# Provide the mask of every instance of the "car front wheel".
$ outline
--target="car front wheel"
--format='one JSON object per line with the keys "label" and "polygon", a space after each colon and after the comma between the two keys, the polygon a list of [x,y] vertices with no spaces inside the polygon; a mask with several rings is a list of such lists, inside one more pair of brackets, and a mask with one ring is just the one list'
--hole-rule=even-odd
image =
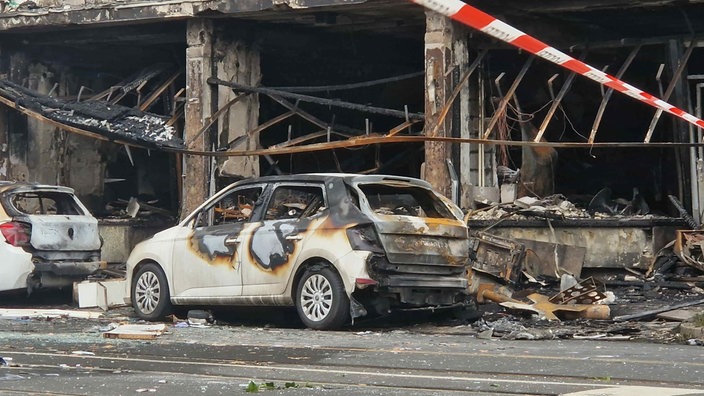
{"label": "car front wheel", "polygon": [[328,267],[313,267],[306,270],[298,284],[296,296],[296,308],[301,319],[307,327],[320,330],[337,328],[345,324],[349,318],[349,300],[342,281],[335,271]]}
{"label": "car front wheel", "polygon": [[172,309],[166,276],[161,268],[157,264],[149,263],[141,267],[134,276],[131,293],[132,303],[138,317],[151,321],[161,319],[170,313]]}

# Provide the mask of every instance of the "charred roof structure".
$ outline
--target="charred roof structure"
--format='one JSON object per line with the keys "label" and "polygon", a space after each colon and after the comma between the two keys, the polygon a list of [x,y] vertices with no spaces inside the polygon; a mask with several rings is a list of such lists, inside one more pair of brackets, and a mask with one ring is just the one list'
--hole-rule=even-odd
{"label": "charred roof structure", "polygon": [[[260,175],[326,171],[421,176],[473,215],[467,218],[473,228],[490,228],[499,235],[592,247],[585,260],[585,267],[645,266],[679,227],[698,228],[704,207],[702,131],[673,116],[607,88],[411,2],[392,0],[289,0],[273,2],[212,1],[18,0],[1,3],[0,23],[0,131],[2,178],[70,185],[94,212],[105,219],[126,208],[131,197],[148,207],[183,216],[228,181]],[[502,21],[701,118],[704,77],[703,27],[704,1],[623,0],[517,1],[467,2]],[[585,212],[542,212],[513,204],[520,196],[535,196],[546,207],[575,205]],[[601,236],[574,233],[583,228],[602,231]]]}

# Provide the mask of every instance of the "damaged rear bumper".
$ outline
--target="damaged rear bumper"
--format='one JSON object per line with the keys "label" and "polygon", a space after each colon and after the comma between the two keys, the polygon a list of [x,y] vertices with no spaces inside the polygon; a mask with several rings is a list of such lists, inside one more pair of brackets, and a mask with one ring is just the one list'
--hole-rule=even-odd
{"label": "damaged rear bumper", "polygon": [[50,273],[59,276],[81,276],[90,275],[94,273],[98,270],[105,267],[107,263],[104,261],[90,261],[86,262],[78,261],[69,261],[67,262],[35,262],[34,264],[35,272],[46,273]]}
{"label": "damaged rear bumper", "polygon": [[374,287],[359,290],[355,293],[355,297],[366,306],[371,307],[378,313],[384,314],[394,310],[400,310],[420,308],[434,309],[440,307],[461,304],[467,300],[468,296],[467,266],[429,264],[425,265],[411,264],[394,264],[389,262],[381,254],[370,258],[368,268],[372,279],[377,282]]}
{"label": "damaged rear bumper", "polygon": [[86,262],[78,261],[69,261],[65,262],[38,262],[34,263],[34,271],[29,274],[27,278],[27,287],[28,291],[46,288],[57,288],[70,287],[74,282],[94,273],[100,269],[106,267],[107,263],[104,261],[90,261]]}

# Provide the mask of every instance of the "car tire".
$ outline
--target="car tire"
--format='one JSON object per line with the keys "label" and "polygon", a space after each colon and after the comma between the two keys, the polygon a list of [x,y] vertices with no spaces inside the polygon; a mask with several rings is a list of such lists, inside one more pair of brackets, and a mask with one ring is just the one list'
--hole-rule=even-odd
{"label": "car tire", "polygon": [[319,330],[327,330],[341,327],[348,321],[350,305],[343,283],[338,274],[329,267],[314,266],[306,270],[298,283],[295,304],[300,318],[307,327]]}
{"label": "car tire", "polygon": [[131,293],[132,305],[138,317],[150,321],[162,319],[172,312],[169,289],[166,277],[161,267],[154,263],[149,263],[144,265],[138,270],[133,279]]}

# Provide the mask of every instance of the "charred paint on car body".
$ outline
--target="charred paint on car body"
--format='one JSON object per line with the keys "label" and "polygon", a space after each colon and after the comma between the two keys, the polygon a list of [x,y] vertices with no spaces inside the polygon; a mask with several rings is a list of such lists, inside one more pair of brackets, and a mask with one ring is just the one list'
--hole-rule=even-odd
{"label": "charred paint on car body", "polygon": [[234,224],[230,227],[218,227],[214,229],[205,230],[202,228],[196,228],[189,240],[191,249],[205,260],[214,264],[224,264],[231,265],[235,257],[236,252],[234,246],[227,245],[225,241],[233,233],[237,234],[241,231],[243,224]]}

